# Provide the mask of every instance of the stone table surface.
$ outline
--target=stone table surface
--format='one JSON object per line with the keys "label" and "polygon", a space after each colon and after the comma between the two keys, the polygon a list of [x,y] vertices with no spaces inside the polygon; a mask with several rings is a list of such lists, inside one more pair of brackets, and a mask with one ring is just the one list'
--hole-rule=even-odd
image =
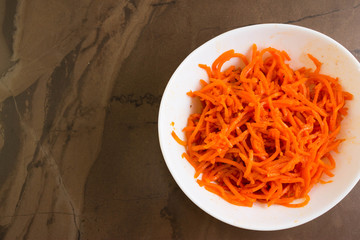
{"label": "stone table surface", "polygon": [[221,222],[204,212],[192,203],[177,186],[166,166],[159,147],[157,132],[157,116],[162,93],[171,75],[183,59],[193,50],[211,38],[228,30],[253,24],[273,22],[294,24],[315,29],[333,38],[349,49],[356,58],[360,60],[360,0],[294,1],[279,0],[267,1],[256,0],[252,1],[128,0],[30,0],[0,0],[0,235],[0,239],[268,239],[360,239],[360,188],[359,183],[345,199],[327,213],[308,223],[292,229],[272,232],[262,232],[239,229]]}

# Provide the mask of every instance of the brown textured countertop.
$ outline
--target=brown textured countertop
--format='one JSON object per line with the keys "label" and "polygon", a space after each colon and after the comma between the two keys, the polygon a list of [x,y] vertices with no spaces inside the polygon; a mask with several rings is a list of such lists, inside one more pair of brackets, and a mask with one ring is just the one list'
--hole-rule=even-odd
{"label": "brown textured countertop", "polygon": [[360,60],[360,1],[314,1],[310,0],[296,1],[277,0],[271,1],[179,1],[108,0],[100,1],[88,0],[70,1],[48,0],[0,0],[0,239],[268,239],[360,239],[359,211],[360,189],[358,184],[345,199],[324,215],[304,225],[291,229],[273,232],[259,232],[239,229],[218,221],[201,210],[186,197],[173,180],[165,164],[159,148],[157,133],[157,114],[162,93],[171,75],[183,59],[194,49],[213,37],[228,30],[253,24],[272,22],[296,24],[317,30],[335,39],[352,52],[356,58]]}

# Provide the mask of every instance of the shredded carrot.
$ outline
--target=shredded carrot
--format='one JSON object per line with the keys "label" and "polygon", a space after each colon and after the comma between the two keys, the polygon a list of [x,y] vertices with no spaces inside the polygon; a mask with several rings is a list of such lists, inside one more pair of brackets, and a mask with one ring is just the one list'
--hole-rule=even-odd
{"label": "shredded carrot", "polygon": [[[187,152],[182,155],[195,169],[195,177],[200,185],[235,205],[252,206],[256,201],[270,205],[278,204],[288,207],[304,207],[310,200],[308,193],[316,183],[327,183],[320,178],[324,175],[333,177],[331,170],[335,168],[335,162],[329,151],[336,151],[343,139],[336,139],[343,117],[348,113],[344,103],[353,98],[352,94],[343,91],[338,79],[320,73],[322,63],[312,55],[308,54],[315,66],[315,70],[303,68],[293,71],[286,62],[291,60],[287,53],[270,47],[259,51],[254,43],[252,50],[251,62],[243,55],[230,50],[219,56],[211,66],[198,65],[206,71],[209,78],[208,82],[201,80],[201,89],[197,91],[189,91],[188,96],[199,98],[203,108],[201,112],[189,116],[187,126],[183,129],[187,141],[183,141],[172,131],[172,135],[178,143],[185,146]],[[227,69],[222,69],[224,63],[234,57],[240,58],[245,65],[243,69],[232,66]],[[297,199],[305,199],[300,203],[291,203]]]}
{"label": "shredded carrot", "polygon": [[333,182],[332,180],[326,181],[320,179],[319,182],[322,184],[327,184]]}
{"label": "shredded carrot", "polygon": [[176,141],[181,145],[185,146],[188,144],[186,142],[180,139],[174,131],[172,131],[171,134]]}

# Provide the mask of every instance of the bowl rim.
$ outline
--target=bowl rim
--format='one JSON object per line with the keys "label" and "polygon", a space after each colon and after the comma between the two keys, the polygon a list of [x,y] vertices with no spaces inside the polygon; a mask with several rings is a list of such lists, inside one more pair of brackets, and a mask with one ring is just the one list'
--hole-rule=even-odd
{"label": "bowl rim", "polygon": [[321,211],[317,211],[317,213],[307,217],[303,217],[302,219],[295,223],[284,225],[278,228],[250,227],[234,223],[221,216],[221,215],[202,206],[201,202],[198,202],[181,183],[181,180],[174,175],[169,162],[166,158],[164,152],[165,146],[164,141],[161,136],[163,135],[161,126],[160,126],[163,113],[164,104],[164,97],[169,90],[169,85],[187,60],[197,53],[202,48],[214,41],[226,35],[236,31],[254,28],[271,27],[278,27],[287,28],[293,30],[302,30],[311,33],[332,43],[348,56],[353,61],[357,64],[360,70],[360,63],[351,52],[338,42],[330,37],[318,31],[309,28],[291,24],[277,23],[264,23],[262,24],[254,24],[229,30],[214,37],[199,46],[186,56],[178,66],[170,78],[166,86],[161,99],[158,115],[158,135],[161,151],[166,165],[176,183],[187,197],[198,207],[206,213],[219,220],[232,226],[244,229],[262,231],[272,231],[283,230],[299,226],[309,222],[319,217],[330,210],[346,197],[352,189],[353,189],[360,179],[360,172],[354,180],[348,184],[345,190],[338,196],[332,202],[328,203],[328,207]]}

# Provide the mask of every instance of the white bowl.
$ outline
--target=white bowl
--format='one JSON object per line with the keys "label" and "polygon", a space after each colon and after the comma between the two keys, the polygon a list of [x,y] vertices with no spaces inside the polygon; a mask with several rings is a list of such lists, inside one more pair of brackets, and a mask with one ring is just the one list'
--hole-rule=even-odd
{"label": "white bowl", "polygon": [[[318,217],[333,207],[346,196],[359,180],[360,174],[360,64],[350,52],[334,40],[324,34],[302,27],[283,24],[261,24],[236,29],[217,36],[193,51],[180,65],[171,78],[163,95],[159,111],[158,128],[160,144],[163,155],[170,172],[181,189],[194,203],[206,212],[219,220],[237,227],[255,230],[277,230],[289,228],[305,223]],[[257,203],[251,208],[236,206],[229,203],[199,186],[194,178],[194,168],[180,155],[185,151],[184,147],[178,144],[171,135],[173,128],[180,138],[184,139],[183,129],[186,125],[189,114],[199,109],[195,101],[185,94],[190,90],[196,90],[200,88],[199,79],[207,79],[206,72],[198,67],[199,63],[210,65],[222,53],[230,49],[240,53],[250,53],[250,47],[255,42],[259,49],[271,46],[278,49],[287,51],[291,59],[290,66],[295,69],[302,66],[315,67],[305,54],[310,53],[320,60],[323,64],[321,72],[339,78],[344,90],[348,91],[354,95],[354,99],[346,103],[350,112],[342,123],[341,137],[347,140],[339,147],[340,153],[334,156],[337,164],[334,172],[333,182],[328,184],[318,184],[314,186],[309,195],[311,199],[306,207],[292,209],[277,205],[268,206]],[[170,123],[175,122],[174,128]]]}

